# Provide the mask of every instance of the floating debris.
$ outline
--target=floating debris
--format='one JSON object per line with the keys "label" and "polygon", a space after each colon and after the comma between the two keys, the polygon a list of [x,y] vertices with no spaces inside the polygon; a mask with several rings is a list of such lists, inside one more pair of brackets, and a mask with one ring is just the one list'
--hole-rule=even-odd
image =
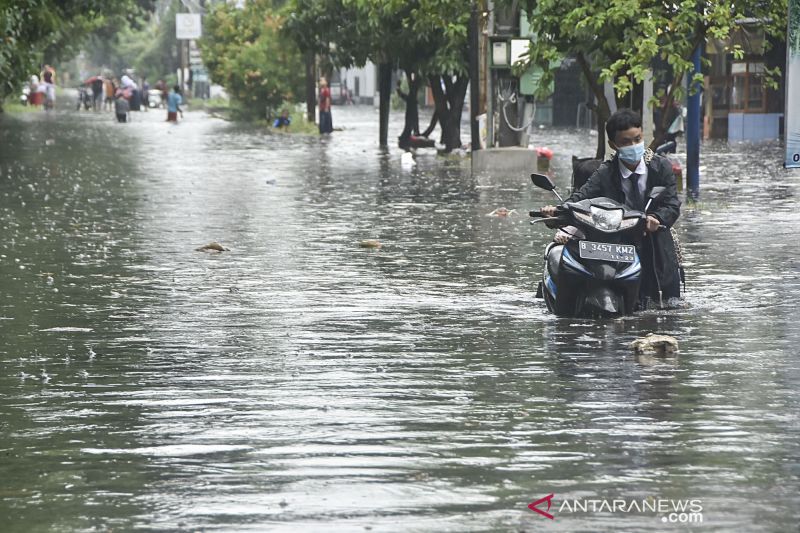
{"label": "floating debris", "polygon": [[92,328],[78,327],[54,327],[52,328],[40,329],[39,332],[89,332],[93,331]]}
{"label": "floating debris", "polygon": [[214,241],[202,246],[195,249],[196,251],[211,252],[217,252],[230,251],[230,249],[223,246],[219,242]]}
{"label": "floating debris", "polygon": [[510,210],[505,207],[500,207],[489,213],[485,216],[502,217],[509,217],[518,212],[514,209]]}
{"label": "floating debris", "polygon": [[644,337],[632,341],[629,346],[633,349],[636,354],[645,354],[668,355],[678,352],[678,340],[670,336],[653,334],[651,333]]}
{"label": "floating debris", "polygon": [[405,170],[411,170],[416,165],[416,161],[413,154],[410,152],[404,152],[401,156],[401,168]]}
{"label": "floating debris", "polygon": [[366,239],[368,240],[363,240],[359,242],[359,246],[362,248],[367,248],[378,249],[382,247],[382,245],[378,240],[372,239]]}

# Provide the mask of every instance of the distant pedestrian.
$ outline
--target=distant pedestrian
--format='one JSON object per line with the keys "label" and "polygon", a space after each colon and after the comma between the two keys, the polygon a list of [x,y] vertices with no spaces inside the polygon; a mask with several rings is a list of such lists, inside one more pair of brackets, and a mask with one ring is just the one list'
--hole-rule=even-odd
{"label": "distant pedestrian", "polygon": [[[39,78],[43,81],[48,81],[44,78],[49,78],[49,83],[56,84],[57,80],[56,79],[56,72],[53,67],[49,65],[45,65],[40,73]],[[50,75],[46,75],[47,72]]]}
{"label": "distant pedestrian", "polygon": [[92,95],[92,106],[94,111],[100,110],[102,103],[104,82],[103,78],[99,75],[98,75],[86,80],[90,83]]}
{"label": "distant pedestrian", "polygon": [[120,84],[123,89],[128,89],[133,90],[138,89],[138,87],[131,77],[126,74],[122,75]]}
{"label": "distant pedestrian", "polygon": [[291,118],[289,115],[288,110],[284,109],[279,117],[274,120],[273,124],[273,128],[279,129],[288,128],[291,124]]}
{"label": "distant pedestrian", "polygon": [[114,82],[109,78],[105,78],[103,82],[103,89],[105,97],[104,104],[104,109],[111,110],[114,103],[114,97],[116,90]]}
{"label": "distant pedestrian", "polygon": [[326,80],[323,76],[319,81],[320,90],[319,93],[319,130],[320,134],[330,134],[333,130],[331,110],[331,93]]}
{"label": "distant pedestrian", "polygon": [[160,92],[160,101],[158,106],[160,107],[165,106],[168,98],[168,87],[164,80],[160,79],[156,82],[154,88]]}
{"label": "distant pedestrian", "polygon": [[149,105],[149,94],[150,86],[148,82],[146,77],[143,77],[141,87],[142,85],[142,104],[145,111],[148,111]]}
{"label": "distant pedestrian", "polygon": [[44,107],[46,111],[54,108],[56,96],[55,89],[55,71],[47,65],[43,73],[43,82],[39,85],[44,87],[45,99]]}
{"label": "distant pedestrian", "polygon": [[168,113],[167,118],[168,122],[177,122],[177,117],[180,112],[181,120],[183,117],[183,113],[179,106],[183,103],[181,93],[180,86],[176,84],[173,88],[173,92],[170,92],[167,98],[167,109]]}
{"label": "distant pedestrian", "polygon": [[115,111],[118,122],[122,123],[126,123],[130,107],[128,100],[126,99],[123,91],[120,89],[116,92],[114,104],[115,106]]}
{"label": "distant pedestrian", "polygon": [[44,101],[44,86],[42,85],[38,76],[34,74],[30,79],[30,92],[28,98],[30,104],[36,106],[42,105]]}

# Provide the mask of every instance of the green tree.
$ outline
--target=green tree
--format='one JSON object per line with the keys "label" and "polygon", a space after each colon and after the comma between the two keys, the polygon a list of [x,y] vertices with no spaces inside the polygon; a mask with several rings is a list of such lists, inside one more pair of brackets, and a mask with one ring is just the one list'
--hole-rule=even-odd
{"label": "green tree", "polygon": [[65,0],[7,0],[0,4],[0,29],[2,33],[0,40],[0,106],[5,98],[16,91],[22,82],[33,73],[39,72],[42,63],[54,63],[75,53],[90,33],[107,28],[118,28],[128,22],[134,21],[153,7],[153,0],[122,0],[110,2],[106,0],[84,0],[80,2]]}
{"label": "green tree", "polygon": [[[461,146],[460,133],[460,122],[467,85],[467,26],[469,19],[469,11],[462,0],[292,0],[287,7],[287,33],[305,51],[322,55],[330,59],[331,65],[347,67],[354,65],[361,66],[369,60],[379,65],[381,94],[385,100],[392,88],[385,81],[392,69],[401,68],[412,82],[407,103],[415,105],[415,91],[422,86],[419,80],[427,79],[431,85],[436,105],[436,112],[442,127],[442,140],[448,151]],[[407,115],[406,129],[418,130],[412,109]]]}
{"label": "green tree", "polygon": [[460,134],[462,111],[469,81],[468,68],[468,29],[470,17],[469,3],[451,0],[420,0],[407,21],[412,32],[420,42],[420,46],[431,46],[431,56],[420,65],[420,72],[428,77],[435,104],[435,110],[442,129],[442,140],[447,152],[462,146]]}
{"label": "green tree", "polygon": [[215,81],[223,85],[233,98],[247,109],[257,109],[257,116],[272,113],[285,102],[295,102],[303,92],[303,63],[299,48],[281,38],[280,29],[284,20],[271,0],[249,0],[242,10],[230,4],[218,4],[206,17],[204,23],[205,36],[199,42],[204,64]]}
{"label": "green tree", "polygon": [[[283,35],[297,46],[304,58],[305,70],[305,94],[307,109],[307,118],[309,122],[315,122],[316,86],[316,62],[318,57],[323,61],[322,69],[327,75],[334,66],[348,67],[355,65],[362,65],[367,61],[366,51],[370,48],[366,44],[358,46],[352,40],[361,38],[362,34],[357,28],[357,14],[352,5],[345,6],[342,0],[290,0],[284,8],[284,24],[281,31]],[[334,44],[337,40],[341,43],[341,47]]]}
{"label": "green tree", "polygon": [[175,15],[181,7],[181,0],[172,0],[164,3],[163,10],[160,15],[154,12],[141,17],[134,23],[127,23],[119,28],[104,29],[93,33],[87,41],[84,47],[92,64],[99,67],[104,66],[109,68],[117,75],[124,69],[133,67],[139,75],[147,76],[151,79],[162,78],[173,75],[180,66],[175,28]]}
{"label": "green tree", "polygon": [[[756,28],[763,29],[768,36],[776,37],[786,33],[787,0],[764,1],[760,0],[686,0],[677,2],[626,0],[523,0],[532,30],[538,37],[531,45],[528,59],[546,72],[538,84],[541,89],[553,80],[552,62],[566,56],[576,57],[587,83],[598,102],[596,110],[599,132],[596,157],[602,158],[605,153],[604,125],[610,114],[610,107],[602,89],[605,80],[611,80],[620,99],[642,81],[658,56],[671,67],[672,81],[668,92],[656,95],[655,101],[661,101],[663,122],[657,125],[655,145],[669,124],[664,124],[669,107],[685,94],[684,80],[693,70],[692,53],[708,39],[727,40],[737,27],[737,21],[749,19]],[[729,51],[740,58],[744,51],[738,46],[732,46]],[[697,74],[696,81],[702,81],[702,76]]]}
{"label": "green tree", "polygon": [[800,8],[795,1],[791,14],[790,12],[791,19],[789,27],[793,34],[794,40],[786,44],[787,45],[792,54],[800,54]]}

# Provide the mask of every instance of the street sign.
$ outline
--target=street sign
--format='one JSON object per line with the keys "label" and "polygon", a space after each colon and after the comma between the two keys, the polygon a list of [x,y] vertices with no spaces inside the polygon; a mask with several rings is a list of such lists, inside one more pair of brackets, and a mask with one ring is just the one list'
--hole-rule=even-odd
{"label": "street sign", "polygon": [[202,33],[201,16],[200,14],[178,13],[176,16],[176,38],[179,40],[190,40],[200,38]]}

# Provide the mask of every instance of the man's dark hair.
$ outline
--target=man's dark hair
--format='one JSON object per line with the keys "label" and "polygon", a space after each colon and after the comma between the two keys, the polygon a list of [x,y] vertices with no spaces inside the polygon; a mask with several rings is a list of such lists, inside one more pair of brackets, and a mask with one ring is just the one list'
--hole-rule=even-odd
{"label": "man's dark hair", "polygon": [[173,88],[174,92],[178,93],[182,92],[180,90],[180,85],[175,84]]}
{"label": "man's dark hair", "polygon": [[611,115],[609,119],[606,123],[606,131],[609,141],[615,141],[616,133],[620,131],[624,131],[634,127],[638,128],[642,128],[642,120],[640,114],[628,108],[621,108]]}

